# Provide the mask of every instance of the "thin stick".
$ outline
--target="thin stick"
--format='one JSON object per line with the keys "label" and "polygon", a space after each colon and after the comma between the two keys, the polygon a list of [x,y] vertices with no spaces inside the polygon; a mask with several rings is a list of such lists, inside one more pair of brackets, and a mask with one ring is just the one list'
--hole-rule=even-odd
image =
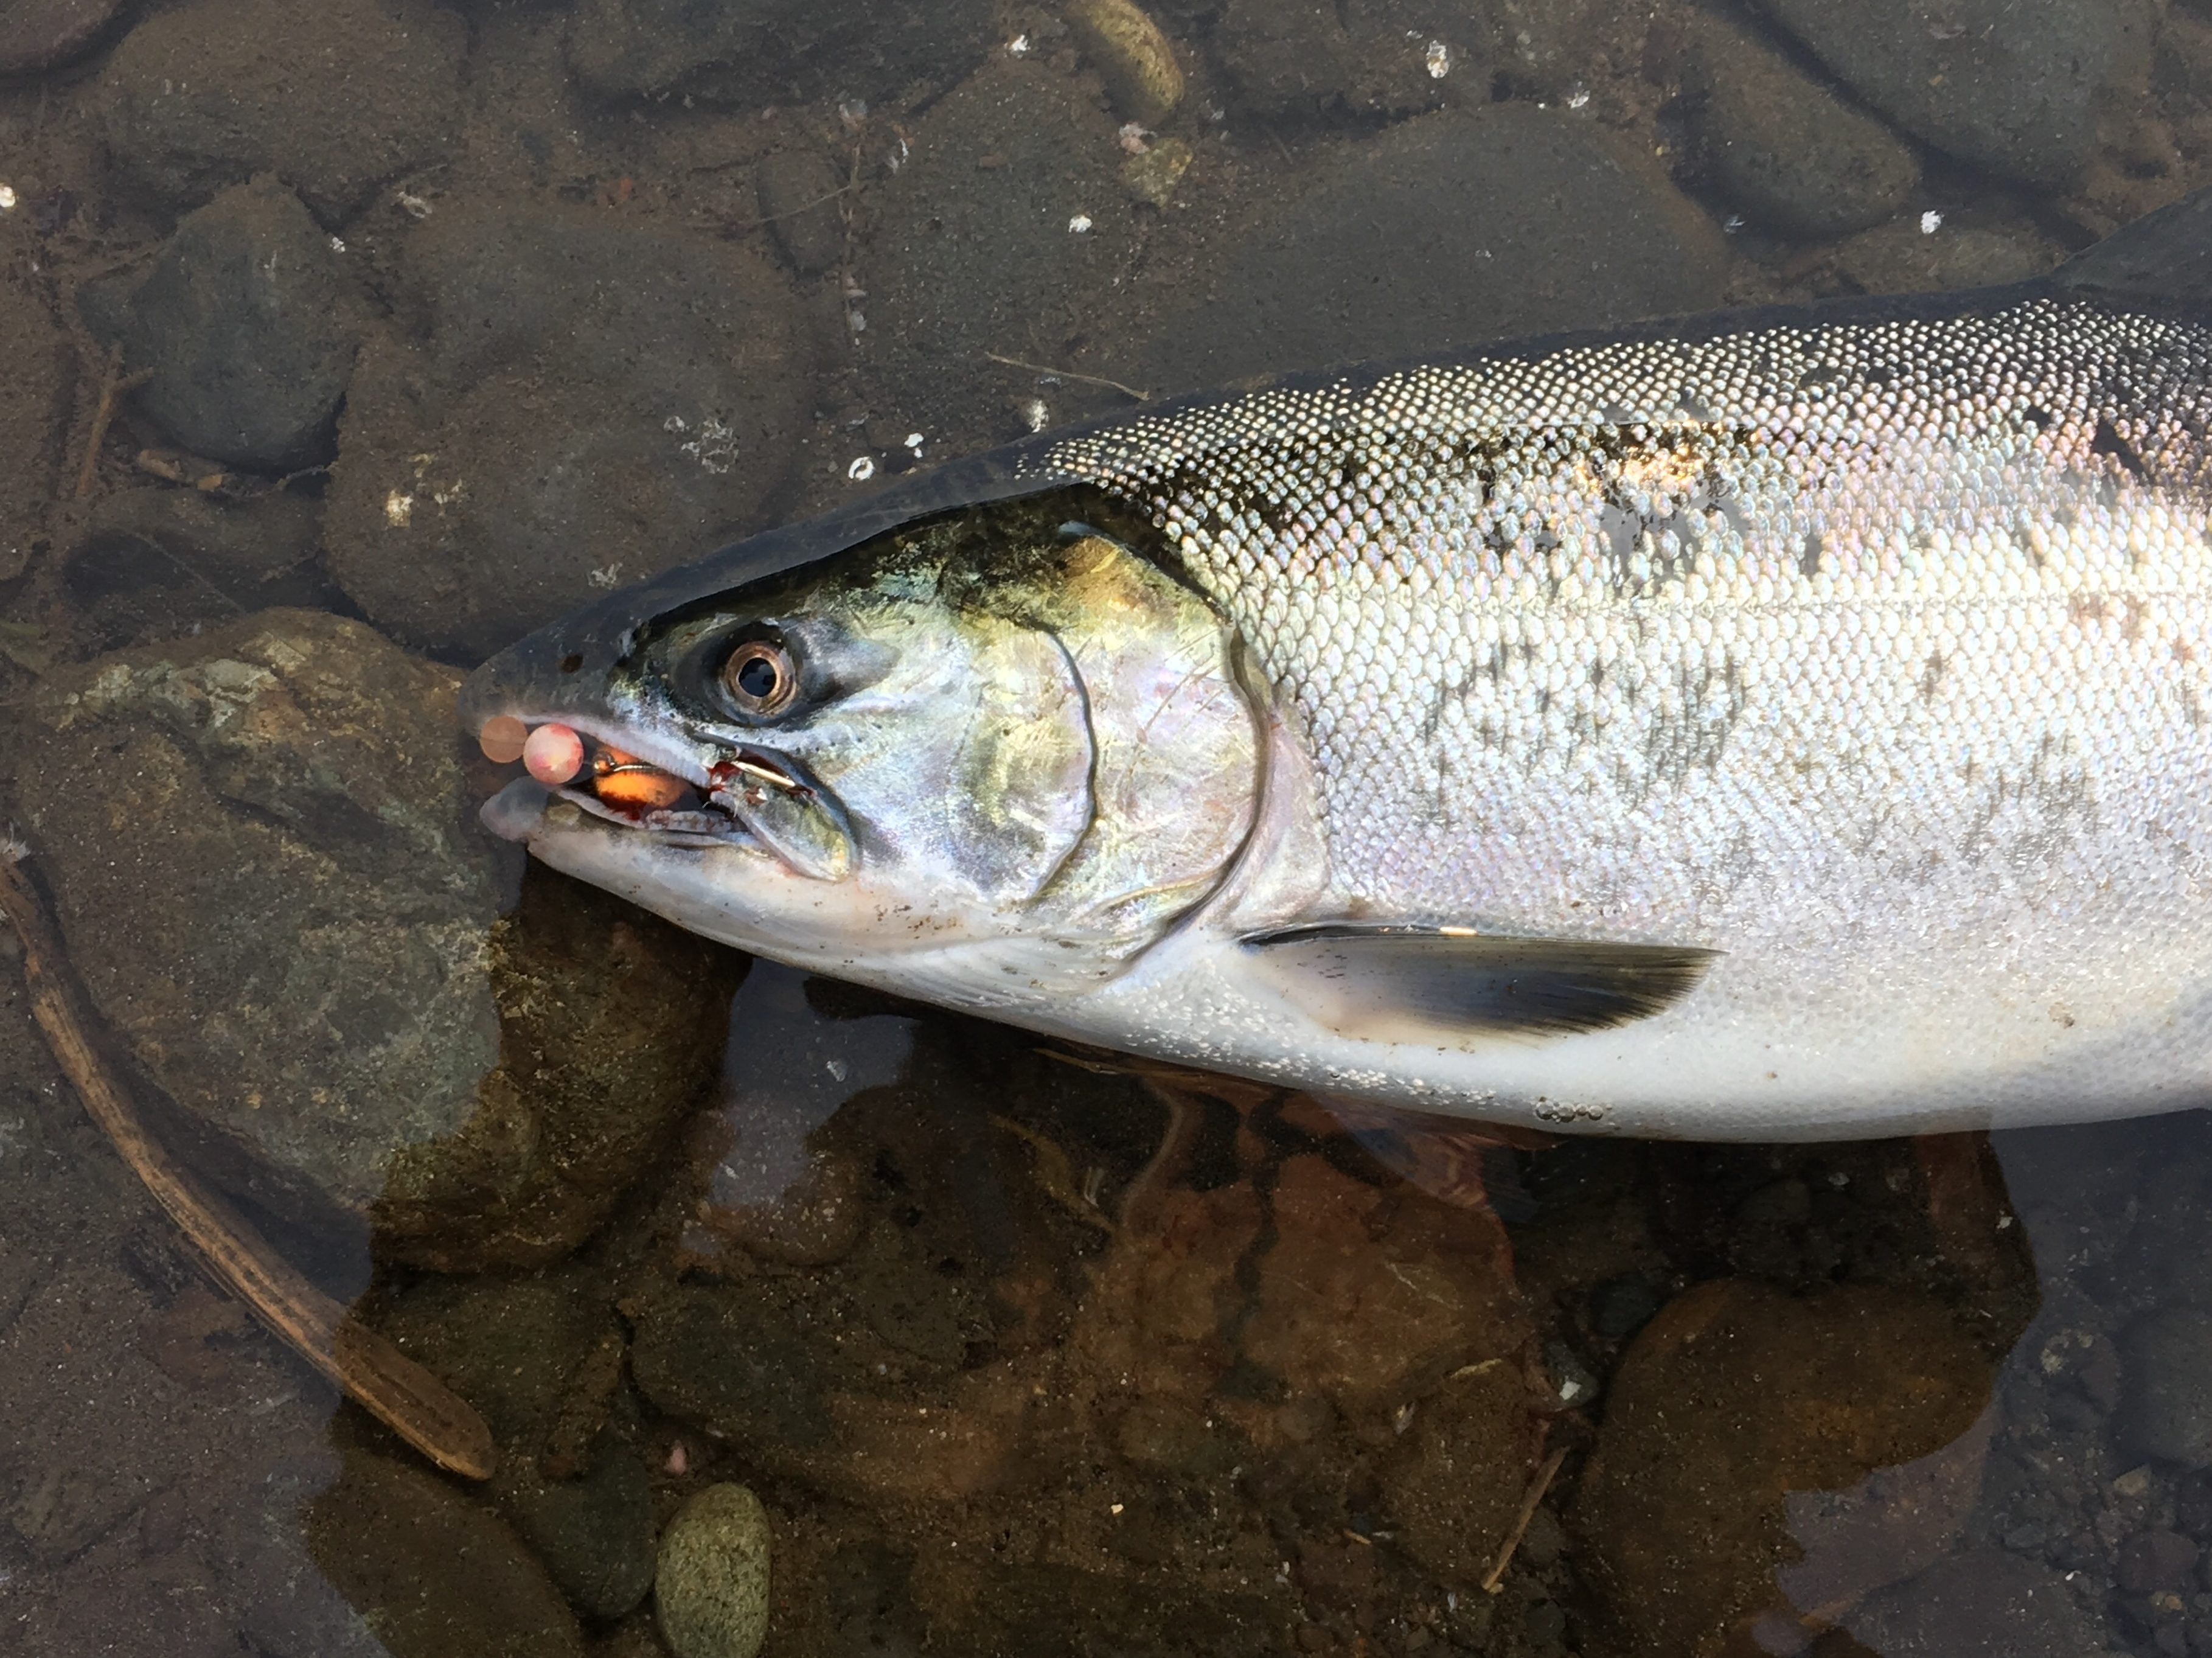
{"label": "thin stick", "polygon": [[1109,379],[1027,361],[987,351],[981,355],[992,361],[1038,374],[1112,389],[1140,402],[1151,400],[1148,392]]}
{"label": "thin stick", "polygon": [[816,207],[838,199],[858,187],[857,179],[815,198],[780,213],[745,221],[732,222],[727,228],[738,231],[744,231],[760,228],[794,217]]}
{"label": "thin stick", "polygon": [[58,1062],[90,1115],[179,1230],[216,1283],[238,1296],[271,1332],[440,1467],[472,1479],[488,1479],[496,1465],[489,1430],[474,1409],[381,1337],[353,1321],[344,1308],[296,1272],[227,1201],[201,1185],[155,1141],[87,1037],[70,990],[58,968],[64,957],[59,936],[10,855],[0,858],[0,908],[21,938],[23,973],[33,1012]]}
{"label": "thin stick", "polygon": [[1498,1594],[1510,1564],[1533,1521],[1534,1515],[1568,1455],[1566,1447],[1554,1449],[1540,1467],[1523,1499],[1515,1521],[1491,1570],[1480,1584],[1485,1594]]}
{"label": "thin stick", "polygon": [[94,484],[98,458],[119,398],[150,380],[154,371],[143,368],[126,377],[121,374],[122,354],[119,345],[111,352],[108,371],[94,416],[75,490],[76,498],[83,499],[90,495]]}

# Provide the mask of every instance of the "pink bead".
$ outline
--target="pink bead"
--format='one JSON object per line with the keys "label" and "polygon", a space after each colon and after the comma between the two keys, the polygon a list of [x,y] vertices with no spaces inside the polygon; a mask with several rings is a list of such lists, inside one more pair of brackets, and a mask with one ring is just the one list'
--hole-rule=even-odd
{"label": "pink bead", "polygon": [[521,756],[526,769],[534,779],[549,786],[559,786],[574,777],[583,764],[584,750],[582,740],[575,731],[563,725],[549,723],[532,729],[524,745]]}

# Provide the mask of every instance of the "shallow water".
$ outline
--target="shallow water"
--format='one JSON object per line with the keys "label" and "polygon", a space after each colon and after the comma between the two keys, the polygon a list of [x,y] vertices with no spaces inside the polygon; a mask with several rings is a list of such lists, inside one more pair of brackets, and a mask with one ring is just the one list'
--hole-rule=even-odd
{"label": "shallow water", "polygon": [[[2185,1654],[2212,1649],[2212,1304],[2203,1231],[2212,1145],[2203,1114],[2091,1127],[1812,1146],[1479,1143],[1429,1123],[1344,1120],[1279,1091],[1142,1067],[738,958],[515,858],[472,822],[497,776],[450,729],[453,685],[485,652],[611,586],[949,457],[1194,383],[1715,306],[2016,280],[2212,178],[2212,15],[2196,4],[1842,8],[1165,0],[1150,13],[1184,82],[1170,100],[1158,58],[1029,5],[734,7],[210,0],[120,15],[0,4],[0,683],[12,814],[109,1064],[190,1178],[235,1206],[256,1258],[287,1264],[458,1395],[463,1425],[417,1411],[412,1447],[216,1290],[53,1063],[10,951],[0,1075],[0,1645],[23,1654],[707,1654],[679,1610],[688,1584],[742,1599],[729,1558],[684,1564],[703,1491],[741,1484],[765,1507],[768,1654],[878,1653]],[[497,1472],[437,1473],[475,1422]]]}

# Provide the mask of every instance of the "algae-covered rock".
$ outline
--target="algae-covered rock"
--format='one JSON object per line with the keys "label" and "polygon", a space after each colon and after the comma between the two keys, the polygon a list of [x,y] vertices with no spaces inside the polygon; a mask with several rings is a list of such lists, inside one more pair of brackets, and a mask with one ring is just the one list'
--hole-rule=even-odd
{"label": "algae-covered rock", "polygon": [[653,1589],[659,1625],[677,1658],[753,1658],[765,1638],[769,1609],[770,1536],[766,1510],[750,1490],[734,1482],[709,1485],[687,1502],[661,1535]]}
{"label": "algae-covered rock", "polygon": [[520,912],[503,916],[501,853],[472,822],[489,781],[465,765],[453,726],[454,671],[404,653],[367,627],[318,612],[270,610],[219,631],[112,654],[45,680],[19,716],[10,756],[21,814],[52,888],[73,964],[132,1056],[177,1108],[170,1128],[204,1173],[277,1213],[317,1226],[374,1218],[397,1257],[447,1268],[550,1260],[587,1236],[713,1075],[733,958],[590,890],[531,871]]}

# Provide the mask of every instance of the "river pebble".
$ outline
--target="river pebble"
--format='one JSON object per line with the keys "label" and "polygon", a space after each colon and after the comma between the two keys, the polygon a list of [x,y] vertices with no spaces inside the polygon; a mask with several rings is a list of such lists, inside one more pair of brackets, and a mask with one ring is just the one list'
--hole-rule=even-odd
{"label": "river pebble", "polygon": [[184,218],[143,276],[125,292],[95,286],[83,301],[88,321],[121,351],[125,367],[151,373],[135,403],[174,442],[195,454],[245,467],[280,472],[327,460],[335,451],[335,416],[352,371],[367,307],[345,260],[296,196],[271,173],[229,189]]}
{"label": "river pebble", "polygon": [[341,1479],[309,1504],[305,1521],[308,1550],[324,1573],[399,1658],[467,1654],[472,1658],[582,1658],[585,1645],[574,1614],[536,1560],[506,1522],[423,1469],[354,1450],[346,1455]]}
{"label": "river pebble", "polygon": [[767,1513],[754,1492],[740,1484],[723,1483],[708,1486],[690,1498],[662,1533],[656,1563],[653,1593],[659,1628],[677,1658],[753,1658],[765,1639],[769,1608],[770,1532]]}
{"label": "river pebble", "polygon": [[2036,8],[2030,24],[2010,0],[1950,0],[1938,15],[1917,0],[1761,0],[1765,9],[1871,106],[1929,143],[2006,178],[2059,189],[2078,182],[2095,148],[2102,100],[2118,88],[2140,83],[2148,69],[2153,14],[2136,0],[2055,0]]}

